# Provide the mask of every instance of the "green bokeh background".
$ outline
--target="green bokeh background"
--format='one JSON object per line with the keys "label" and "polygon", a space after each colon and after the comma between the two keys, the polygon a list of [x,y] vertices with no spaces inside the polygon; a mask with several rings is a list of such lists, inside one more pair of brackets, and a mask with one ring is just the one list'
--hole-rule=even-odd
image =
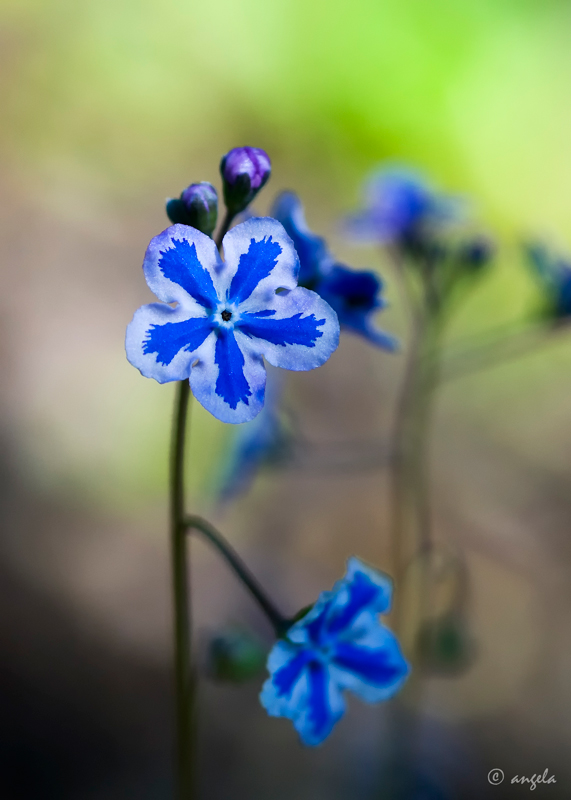
{"label": "green bokeh background", "polygon": [[[406,0],[357,0],[351,3],[239,0],[204,3],[109,0],[98,2],[5,2],[1,9],[3,59],[1,136],[6,175],[19,192],[58,216],[60,225],[127,226],[135,217],[148,222],[140,241],[165,225],[161,201],[192,180],[209,179],[216,183],[218,155],[240,142],[265,147],[274,160],[274,175],[267,193],[283,186],[296,186],[306,201],[310,221],[323,232],[334,235],[337,217],[358,202],[360,182],[369,168],[385,158],[409,163],[426,171],[439,186],[471,196],[476,218],[503,237],[502,273],[467,310],[461,326],[472,328],[518,315],[533,289],[513,253],[518,237],[542,234],[562,247],[571,244],[571,105],[569,101],[571,7],[556,0]],[[156,387],[142,388],[120,375],[118,361],[114,380],[131,392],[129,416],[122,419],[119,402],[113,410],[92,409],[108,432],[111,418],[122,429],[122,445],[88,458],[72,429],[67,472],[111,501],[116,480],[100,485],[110,470],[122,480],[113,502],[125,502],[127,483],[135,501],[163,476],[159,452],[165,429],[140,433],[152,407],[160,417],[163,404]],[[338,241],[339,251],[351,264],[370,263],[378,257],[349,250]],[[225,436],[214,423],[209,453],[215,457]],[[157,471],[148,482],[148,447],[156,454]],[[39,420],[47,437],[54,420]],[[57,425],[52,437],[62,439]]]}

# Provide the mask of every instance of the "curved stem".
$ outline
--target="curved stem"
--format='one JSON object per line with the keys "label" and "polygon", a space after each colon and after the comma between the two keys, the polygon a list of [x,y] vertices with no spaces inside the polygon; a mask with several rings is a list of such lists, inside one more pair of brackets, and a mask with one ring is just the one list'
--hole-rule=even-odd
{"label": "curved stem", "polygon": [[193,686],[191,652],[191,620],[188,571],[187,566],[187,538],[185,534],[184,513],[185,500],[184,483],[184,459],[186,426],[190,388],[188,380],[178,382],[172,433],[170,471],[171,553],[173,586],[175,699],[176,705],[176,757],[177,791],[180,800],[188,800],[193,794],[192,712]]}
{"label": "curved stem", "polygon": [[185,530],[190,531],[194,530],[202,533],[205,537],[218,551],[223,557],[239,579],[249,591],[261,608],[273,626],[278,638],[282,636],[291,625],[292,621],[284,617],[263,589],[251,571],[221,533],[208,521],[196,515],[190,515],[185,518],[184,523]]}

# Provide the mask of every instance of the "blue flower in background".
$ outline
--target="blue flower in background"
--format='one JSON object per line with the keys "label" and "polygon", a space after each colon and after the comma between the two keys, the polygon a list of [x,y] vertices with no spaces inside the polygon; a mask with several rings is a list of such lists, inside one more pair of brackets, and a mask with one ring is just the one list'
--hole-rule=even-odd
{"label": "blue flower in background", "polygon": [[372,321],[373,314],[386,306],[386,302],[382,296],[383,285],[381,281],[373,272],[352,270],[341,264],[336,263],[329,251],[324,239],[311,232],[307,225],[300,199],[292,192],[283,192],[276,200],[272,209],[272,216],[282,224],[291,238],[298,253],[300,264],[299,283],[312,289],[325,299],[337,313],[342,328],[361,335],[373,343],[389,350],[395,350],[398,345],[395,338],[375,328]]}
{"label": "blue flower in background", "polygon": [[224,467],[218,490],[218,499],[223,502],[231,500],[248,489],[262,466],[281,463],[286,460],[291,451],[292,440],[279,409],[279,404],[282,392],[282,383],[277,374],[271,374],[266,386],[265,406],[255,419],[238,427],[232,441],[224,454]]}
{"label": "blue flower in background", "polygon": [[392,167],[379,169],[370,177],[365,186],[365,209],[348,217],[345,222],[345,228],[348,234],[356,240],[384,244],[415,244],[421,239],[427,228],[455,217],[458,211],[459,201],[454,198],[438,194],[414,172],[403,168]]}
{"label": "blue flower in background", "polygon": [[291,241],[281,225],[272,218],[253,218],[231,229],[223,239],[225,258],[223,263],[212,239],[192,227],[176,224],[153,238],[147,250],[143,266],[147,283],[161,302],[140,307],[127,329],[126,342],[127,359],[146,377],[154,378],[160,383],[188,379],[194,395],[207,410],[223,422],[240,423],[253,419],[263,407],[266,375],[262,356],[272,365],[297,371],[310,370],[324,363],[338,345],[339,323],[331,307],[315,293],[297,286],[299,262]]}
{"label": "blue flower in background", "polygon": [[548,310],[551,316],[557,319],[562,319],[571,315],[571,260],[556,256],[550,253],[544,245],[534,243],[526,246],[526,251],[530,261],[533,266],[540,281],[549,306]]}
{"label": "blue flower in background", "polygon": [[409,667],[402,654],[396,638],[379,620],[379,614],[389,611],[392,589],[390,579],[353,557],[348,562],[346,576],[329,592],[323,592],[313,608],[289,629],[284,639],[279,640],[271,651],[268,661],[269,678],[264,685],[260,696],[261,702],[271,716],[282,716],[291,719],[302,741],[308,745],[317,745],[327,737],[345,710],[344,690],[350,690],[367,703],[378,702],[390,698],[401,688],[409,673]]}

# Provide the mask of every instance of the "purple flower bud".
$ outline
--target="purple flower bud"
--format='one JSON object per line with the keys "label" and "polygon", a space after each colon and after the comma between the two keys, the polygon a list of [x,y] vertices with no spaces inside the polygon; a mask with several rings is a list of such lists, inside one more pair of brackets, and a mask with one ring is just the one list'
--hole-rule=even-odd
{"label": "purple flower bud", "polygon": [[191,226],[211,237],[216,225],[218,202],[216,189],[209,182],[202,182],[189,185],[181,194],[180,198],[167,200],[166,210],[170,220],[175,224],[179,223]]}
{"label": "purple flower bud", "polygon": [[220,170],[223,179],[224,197],[228,210],[235,214],[245,209],[268,180],[271,172],[271,162],[265,151],[259,148],[247,147],[239,147],[231,150],[221,159]]}

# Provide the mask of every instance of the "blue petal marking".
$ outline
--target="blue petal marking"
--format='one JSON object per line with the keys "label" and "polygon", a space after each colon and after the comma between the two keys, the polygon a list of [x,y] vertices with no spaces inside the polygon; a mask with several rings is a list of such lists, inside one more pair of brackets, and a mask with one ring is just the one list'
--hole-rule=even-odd
{"label": "blue petal marking", "polygon": [[314,657],[312,652],[308,650],[302,650],[296,655],[273,675],[273,682],[278,692],[279,696],[289,695],[305,667]]}
{"label": "blue petal marking", "polygon": [[309,712],[308,716],[312,724],[312,729],[315,737],[320,739],[327,736],[332,725],[332,714],[328,704],[327,689],[327,673],[323,665],[319,661],[310,662],[308,673],[310,689],[308,699]]}
{"label": "blue petal marking", "polygon": [[362,610],[367,607],[380,591],[378,587],[374,584],[362,573],[357,573],[350,584],[346,587],[349,594],[349,599],[345,606],[329,620],[327,627],[328,633],[336,633],[348,627]]}
{"label": "blue petal marking", "polygon": [[215,350],[215,362],[219,368],[219,372],[216,383],[215,392],[229,405],[231,409],[235,410],[239,402],[244,402],[247,406],[249,403],[248,399],[252,393],[243,371],[245,363],[244,356],[231,330],[219,330]]}
{"label": "blue petal marking", "polygon": [[192,318],[184,321],[157,325],[153,324],[147,332],[143,345],[143,351],[145,355],[155,353],[157,354],[156,362],[167,366],[181,350],[192,351],[201,345],[212,330],[211,322],[205,318]]}
{"label": "blue petal marking", "polygon": [[279,319],[256,319],[254,314],[243,314],[239,324],[240,329],[247,335],[263,339],[273,344],[284,346],[294,344],[315,347],[315,341],[324,334],[317,328],[325,323],[325,319],[317,320],[313,314],[303,318],[301,312],[289,318]]}
{"label": "blue petal marking", "polygon": [[242,254],[240,258],[237,271],[232,280],[228,294],[229,301],[236,303],[241,303],[251,295],[261,280],[267,277],[277,264],[277,259],[282,251],[280,244],[276,242],[270,236],[258,241],[252,238],[247,252]]}
{"label": "blue petal marking", "polygon": [[213,309],[217,304],[218,300],[216,291],[209,272],[204,268],[198,259],[195,244],[190,245],[188,241],[175,239],[172,248],[160,252],[159,268],[166,278],[180,286],[199,303],[207,309]]}
{"label": "blue petal marking", "polygon": [[309,634],[310,640],[318,646],[321,642],[321,636],[327,616],[327,615],[332,603],[327,603],[316,617],[305,625]]}
{"label": "blue petal marking", "polygon": [[406,673],[404,662],[398,663],[391,662],[390,651],[356,646],[346,643],[339,643],[335,649],[334,661],[339,666],[352,672],[369,683],[379,686],[389,686]]}

